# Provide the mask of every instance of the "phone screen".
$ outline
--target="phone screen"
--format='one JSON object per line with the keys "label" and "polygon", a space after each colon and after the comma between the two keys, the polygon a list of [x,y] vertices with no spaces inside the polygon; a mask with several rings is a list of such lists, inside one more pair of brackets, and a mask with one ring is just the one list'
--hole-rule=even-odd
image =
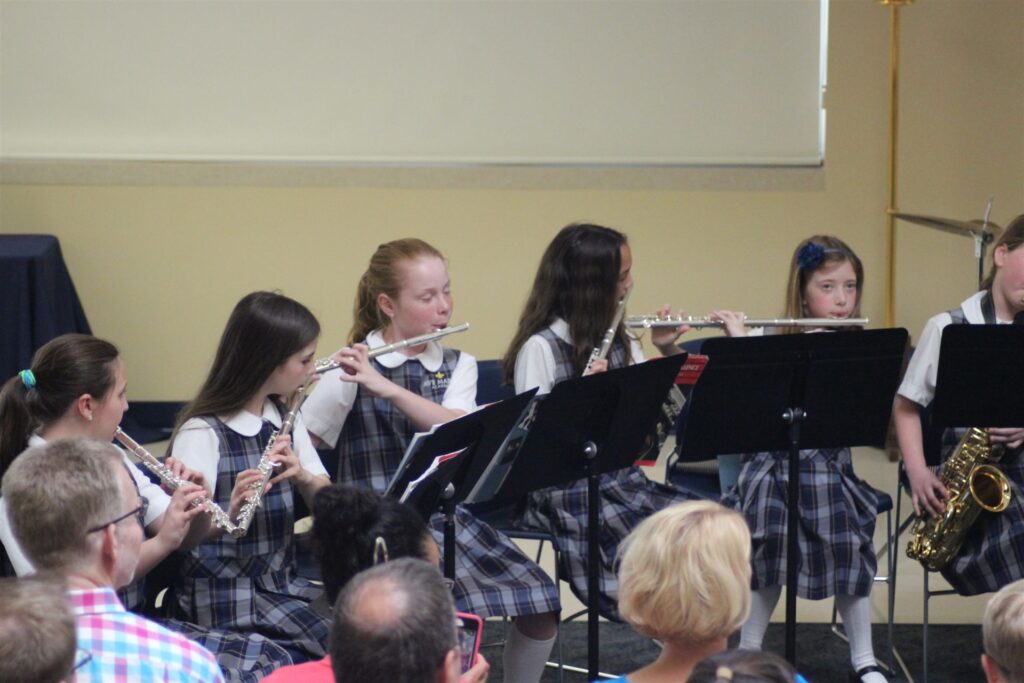
{"label": "phone screen", "polygon": [[479,650],[482,628],[482,621],[479,616],[467,613],[458,612],[457,617],[459,645],[461,654],[461,671],[465,674],[472,666]]}

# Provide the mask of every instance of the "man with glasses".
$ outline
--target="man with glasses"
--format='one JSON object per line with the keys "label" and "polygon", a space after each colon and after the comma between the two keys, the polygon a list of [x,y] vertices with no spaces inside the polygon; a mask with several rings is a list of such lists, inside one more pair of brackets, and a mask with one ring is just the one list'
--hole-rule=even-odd
{"label": "man with glasses", "polygon": [[349,581],[338,596],[331,628],[330,649],[331,661],[337,683],[456,683],[460,677],[460,654],[456,630],[456,616],[452,595],[437,568],[422,560],[406,557],[375,566],[362,572]]}
{"label": "man with glasses", "polygon": [[213,656],[198,644],[124,609],[114,591],[133,579],[143,538],[142,524],[148,503],[139,494],[115,447],[90,439],[66,439],[30,449],[15,460],[3,478],[2,490],[15,536],[37,570],[57,573],[64,579],[75,618],[79,650],[85,653],[75,674],[77,683],[131,681],[175,681],[181,683],[219,683],[224,680]]}
{"label": "man with glasses", "polygon": [[986,607],[982,627],[984,652],[980,658],[988,683],[1024,683],[1024,578],[1006,585],[993,596]]}

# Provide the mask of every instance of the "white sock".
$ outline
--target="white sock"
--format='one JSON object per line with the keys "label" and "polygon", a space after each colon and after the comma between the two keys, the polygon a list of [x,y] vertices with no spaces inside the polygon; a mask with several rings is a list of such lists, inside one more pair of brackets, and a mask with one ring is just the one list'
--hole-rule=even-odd
{"label": "white sock", "polygon": [[[837,594],[835,598],[838,612],[841,616],[845,632],[849,640],[851,663],[855,671],[865,667],[877,664],[873,650],[871,626],[870,601],[868,597]],[[862,683],[887,683],[885,678],[881,673],[872,672],[861,677]]]}
{"label": "white sock", "polygon": [[517,629],[514,624],[507,631],[503,656],[504,678],[505,683],[538,683],[544,671],[546,661],[550,655],[556,636],[543,640],[536,640],[525,635]]}
{"label": "white sock", "polygon": [[751,592],[751,608],[749,617],[741,629],[740,649],[755,650],[761,650],[762,642],[772,614],[780,598],[782,586],[770,586]]}

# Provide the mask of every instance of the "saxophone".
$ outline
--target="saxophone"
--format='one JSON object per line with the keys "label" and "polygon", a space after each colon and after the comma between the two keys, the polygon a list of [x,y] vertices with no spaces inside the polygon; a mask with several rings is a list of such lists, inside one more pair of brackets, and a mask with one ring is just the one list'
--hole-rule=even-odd
{"label": "saxophone", "polygon": [[1008,506],[1011,494],[1008,478],[993,465],[1003,457],[1005,449],[1001,444],[990,444],[988,429],[971,427],[963,437],[943,468],[941,480],[949,495],[945,513],[938,518],[920,517],[913,525],[907,551],[908,557],[919,560],[929,571],[940,571],[956,557],[969,529],[982,511],[1001,512]]}

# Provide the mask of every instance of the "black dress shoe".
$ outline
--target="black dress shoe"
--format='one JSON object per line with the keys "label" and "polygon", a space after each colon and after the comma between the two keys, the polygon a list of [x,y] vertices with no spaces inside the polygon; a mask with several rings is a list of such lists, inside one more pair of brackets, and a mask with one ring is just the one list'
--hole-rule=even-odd
{"label": "black dress shoe", "polygon": [[869,665],[857,670],[850,670],[848,679],[850,683],[862,683],[862,677],[868,673],[877,672],[884,675],[884,673],[882,669],[876,665]]}

